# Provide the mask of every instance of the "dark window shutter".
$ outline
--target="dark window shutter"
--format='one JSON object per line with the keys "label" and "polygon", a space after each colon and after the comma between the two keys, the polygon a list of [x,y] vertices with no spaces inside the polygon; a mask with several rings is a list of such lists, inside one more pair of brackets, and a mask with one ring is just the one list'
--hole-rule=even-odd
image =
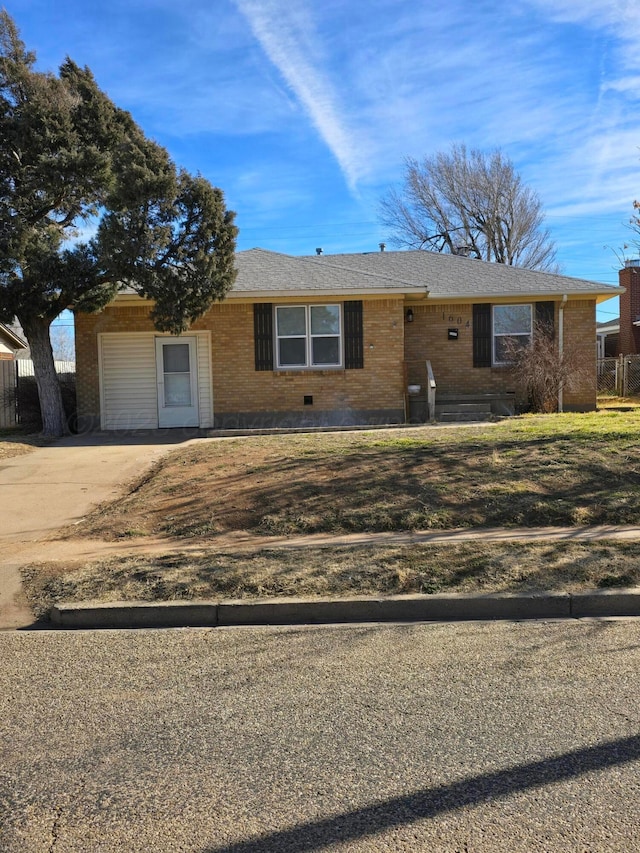
{"label": "dark window shutter", "polygon": [[344,343],[345,369],[361,369],[364,367],[363,344],[363,304],[361,300],[354,300],[344,302]]}
{"label": "dark window shutter", "polygon": [[491,304],[473,304],[473,368],[487,367],[491,367],[492,361],[492,340],[491,317]]}
{"label": "dark window shutter", "polygon": [[274,364],[273,331],[273,309],[271,303],[254,303],[254,336],[255,358],[255,367],[256,371],[268,371],[273,370]]}
{"label": "dark window shutter", "polygon": [[535,302],[535,319],[536,325],[541,325],[547,330],[550,338],[553,339],[555,335],[554,319],[555,305],[553,301]]}

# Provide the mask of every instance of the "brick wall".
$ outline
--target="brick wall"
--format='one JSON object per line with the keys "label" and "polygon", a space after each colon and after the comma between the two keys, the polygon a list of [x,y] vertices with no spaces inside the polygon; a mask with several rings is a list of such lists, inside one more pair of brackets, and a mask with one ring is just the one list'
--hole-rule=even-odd
{"label": "brick wall", "polygon": [[[510,370],[505,367],[473,368],[473,327],[472,304],[418,304],[413,307],[414,322],[405,325],[406,355],[409,371],[409,382],[424,383],[424,360],[429,359],[432,364],[439,394],[462,394],[515,392],[518,403],[525,403],[523,390],[517,387]],[[575,392],[565,392],[564,399],[566,409],[587,410],[595,408],[596,391],[595,380],[595,300],[568,301],[564,314],[565,345],[578,351],[580,360],[585,366],[585,374]],[[449,338],[449,330],[457,330],[457,338]],[[558,307],[555,312],[556,336],[558,323]]]}
{"label": "brick wall", "polygon": [[[407,360],[412,371],[422,361],[429,359],[432,364],[439,394],[466,394],[507,390],[508,380],[503,371],[473,369],[473,324],[471,304],[438,304],[419,304],[413,308],[414,321],[405,328]],[[458,339],[449,339],[449,329],[457,330]],[[412,375],[410,371],[409,377],[411,382]]]}
{"label": "brick wall", "polygon": [[[252,414],[267,413],[275,423],[279,414],[294,418],[296,413],[309,419],[316,415],[322,421],[322,413],[343,413],[342,422],[348,421],[350,411],[356,420],[366,412],[373,420],[377,411],[383,417],[401,418],[404,401],[403,360],[404,354],[403,327],[403,299],[399,298],[365,300],[363,315],[364,369],[351,370],[255,371],[253,332],[253,304],[230,301],[218,304],[192,326],[193,330],[212,329],[212,376],[216,423],[232,424],[234,416],[242,415],[243,422],[250,422]],[[86,420],[99,414],[99,393],[97,337],[98,333],[154,331],[145,305],[113,305],[96,315],[78,315],[76,320],[77,384],[78,412]],[[304,396],[313,398],[312,405],[305,405]]]}
{"label": "brick wall", "polygon": [[578,366],[580,371],[577,387],[572,390],[564,390],[563,401],[565,411],[590,411],[596,409],[596,354],[597,356],[595,310],[596,306],[594,298],[583,300],[569,300],[564,311],[564,336],[565,350]]}
{"label": "brick wall", "polygon": [[632,324],[640,318],[640,267],[629,266],[619,270],[619,284],[625,288],[626,292],[620,295],[620,316],[619,353],[624,355],[640,353],[640,327]]}
{"label": "brick wall", "polygon": [[254,363],[253,334],[253,306],[249,304],[219,304],[210,311],[215,332],[213,339],[214,394],[216,414],[236,412],[305,412],[311,415],[311,407],[304,405],[304,396],[313,396],[313,411],[332,411],[401,409],[403,404],[403,377],[402,372],[403,350],[402,330],[403,318],[403,300],[397,299],[366,300],[363,312],[364,368],[357,370],[328,370],[256,371]]}
{"label": "brick wall", "polygon": [[[299,417],[311,422],[316,415],[320,424],[333,413],[334,422],[360,422],[401,418],[404,404],[405,368],[407,383],[425,383],[424,362],[431,359],[439,394],[459,394],[516,392],[516,399],[525,402],[508,368],[473,368],[472,304],[412,303],[413,323],[406,323],[403,299],[365,299],[363,315],[364,347],[364,369],[352,370],[255,371],[253,339],[253,304],[231,301],[218,304],[192,326],[194,330],[212,329],[212,380],[216,423],[230,426],[235,423],[262,425]],[[99,314],[76,316],[77,385],[78,413],[85,422],[99,423],[99,395],[97,335],[102,332],[153,332],[147,305],[112,305]],[[592,410],[596,401],[595,364],[595,299],[569,301],[565,308],[565,346],[576,351],[584,371],[579,387],[563,395],[566,410]],[[449,329],[457,330],[457,339],[449,339]],[[312,397],[312,405],[305,405],[304,397]],[[556,335],[559,311],[556,306]]]}

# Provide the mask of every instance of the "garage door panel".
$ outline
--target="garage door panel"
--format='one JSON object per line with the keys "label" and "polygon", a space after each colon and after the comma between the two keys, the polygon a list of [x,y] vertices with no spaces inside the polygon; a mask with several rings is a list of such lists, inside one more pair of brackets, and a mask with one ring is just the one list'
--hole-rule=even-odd
{"label": "garage door panel", "polygon": [[155,353],[155,339],[153,335],[114,335],[105,334],[101,338],[102,429],[156,429],[158,424]]}
{"label": "garage door panel", "polygon": [[[148,333],[104,333],[99,336],[101,427],[105,429],[158,429],[158,380],[156,368],[156,343],[157,335]],[[211,357],[210,336],[209,332],[197,332],[193,334],[197,342],[197,396],[200,414],[199,425],[204,428],[213,425],[213,402],[211,384]]]}

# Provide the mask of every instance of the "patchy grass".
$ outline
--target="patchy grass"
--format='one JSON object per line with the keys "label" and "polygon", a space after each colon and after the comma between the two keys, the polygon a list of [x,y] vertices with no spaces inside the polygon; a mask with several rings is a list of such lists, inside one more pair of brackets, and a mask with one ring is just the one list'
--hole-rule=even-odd
{"label": "patchy grass", "polygon": [[640,396],[623,397],[615,396],[603,396],[598,396],[597,403],[598,410],[636,411],[640,411]]}
{"label": "patchy grass", "polygon": [[160,556],[112,557],[92,564],[44,563],[29,565],[22,570],[24,590],[36,617],[46,617],[54,602],[136,600],[149,601],[182,599],[257,598],[275,596],[312,596],[337,597],[346,595],[457,592],[576,591],[582,589],[640,585],[640,542],[473,543],[426,545],[263,550],[242,555],[203,551],[198,554],[182,553]]}
{"label": "patchy grass", "polygon": [[167,456],[122,498],[103,506],[70,534],[114,538],[143,533],[176,537],[209,537],[238,529],[266,535],[360,532],[487,526],[534,526],[638,523],[640,519],[640,407],[632,406],[628,410],[606,409],[592,414],[529,416],[509,419],[497,424],[466,428],[427,427],[409,430],[303,434],[224,439],[198,443]]}

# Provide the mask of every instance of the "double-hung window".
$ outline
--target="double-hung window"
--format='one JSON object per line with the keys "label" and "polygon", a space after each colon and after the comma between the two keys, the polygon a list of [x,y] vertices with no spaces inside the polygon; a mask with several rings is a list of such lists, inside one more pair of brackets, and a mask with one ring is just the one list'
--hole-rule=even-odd
{"label": "double-hung window", "polygon": [[342,363],[342,346],[341,315],[340,305],[276,306],[276,322],[277,364],[279,368],[331,367],[340,367]]}
{"label": "double-hung window", "polygon": [[511,360],[510,355],[515,347],[527,346],[531,343],[533,322],[532,305],[528,304],[518,304],[514,305],[493,305],[493,364],[497,365],[508,364]]}

